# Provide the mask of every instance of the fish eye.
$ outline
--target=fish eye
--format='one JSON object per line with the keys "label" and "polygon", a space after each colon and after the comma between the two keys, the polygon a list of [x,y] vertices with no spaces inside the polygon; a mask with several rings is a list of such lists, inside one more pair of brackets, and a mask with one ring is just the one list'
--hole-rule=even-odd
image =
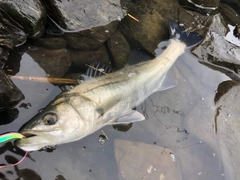
{"label": "fish eye", "polygon": [[49,113],[45,115],[44,115],[42,119],[43,119],[44,123],[47,125],[52,125],[56,123],[57,119],[57,115],[53,113]]}

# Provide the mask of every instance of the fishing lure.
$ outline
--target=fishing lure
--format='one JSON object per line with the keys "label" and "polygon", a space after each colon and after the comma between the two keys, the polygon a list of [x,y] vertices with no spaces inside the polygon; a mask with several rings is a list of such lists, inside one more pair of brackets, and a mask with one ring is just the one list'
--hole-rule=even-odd
{"label": "fishing lure", "polygon": [[[25,138],[25,136],[19,133],[13,132],[9,133],[8,133],[0,135],[0,143],[1,143],[11,140],[16,139],[20,139]],[[19,164],[25,159],[28,154],[28,152],[26,152],[24,156],[23,156],[21,160],[20,159],[17,163],[6,165],[4,165],[0,166],[0,168],[5,168],[9,166],[15,166]]]}

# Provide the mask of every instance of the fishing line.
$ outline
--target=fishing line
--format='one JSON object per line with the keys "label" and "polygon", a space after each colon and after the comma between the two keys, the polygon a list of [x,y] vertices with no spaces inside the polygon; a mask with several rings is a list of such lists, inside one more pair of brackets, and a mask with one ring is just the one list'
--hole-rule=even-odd
{"label": "fishing line", "polygon": [[[11,140],[16,139],[20,139],[25,138],[25,136],[19,133],[15,132],[10,132],[12,133],[8,133],[0,135],[0,143],[1,143]],[[11,166],[15,166],[19,164],[27,157],[28,153],[29,152],[25,152],[25,154],[18,162],[13,164],[3,165],[1,166],[0,164],[0,168],[5,168]]]}

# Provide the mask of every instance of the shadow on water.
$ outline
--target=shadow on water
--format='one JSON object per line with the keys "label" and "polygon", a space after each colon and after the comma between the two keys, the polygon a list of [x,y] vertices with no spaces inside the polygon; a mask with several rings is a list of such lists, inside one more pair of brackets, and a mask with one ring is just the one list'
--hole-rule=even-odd
{"label": "shadow on water", "polygon": [[18,118],[19,112],[20,111],[16,108],[11,108],[13,109],[4,109],[0,110],[0,114],[1,120],[0,125],[8,124],[12,122],[17,118]]}
{"label": "shadow on water", "polygon": [[[9,180],[13,179],[12,175],[16,175],[16,179],[21,179],[28,180],[32,179],[36,180],[41,179],[39,175],[35,172],[32,170],[27,168],[21,169],[20,169],[16,166],[14,166],[14,172],[9,170],[5,172],[7,173],[6,174],[0,173],[0,179],[6,180],[9,179]],[[19,155],[17,156],[23,157],[25,154],[25,152],[15,147],[12,142],[8,142],[6,143],[0,147],[0,154],[2,158],[4,156],[5,161],[6,159],[6,164],[14,164],[18,162],[20,160],[16,158],[13,156]],[[30,154],[26,157],[34,162],[35,162],[35,160],[31,158]],[[14,155],[9,155],[6,153],[10,153]],[[3,160],[1,157],[1,162],[3,162]],[[8,155],[5,155],[6,154]]]}

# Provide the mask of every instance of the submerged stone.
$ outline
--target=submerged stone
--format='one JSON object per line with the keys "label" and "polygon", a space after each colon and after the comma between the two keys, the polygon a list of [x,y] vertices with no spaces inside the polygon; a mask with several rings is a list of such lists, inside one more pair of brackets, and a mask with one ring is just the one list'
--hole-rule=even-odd
{"label": "submerged stone", "polygon": [[53,50],[42,48],[38,48],[40,49],[32,50],[28,50],[27,53],[28,54],[43,68],[48,76],[53,77],[63,77],[63,76],[69,68],[71,66],[71,62],[69,56],[69,51],[66,49],[61,49]]}
{"label": "submerged stone", "polygon": [[72,49],[69,49],[70,57],[70,59],[73,63],[74,64],[80,68],[84,69],[89,68],[85,65],[87,64],[89,65],[91,64],[95,61],[96,62],[101,62],[101,64],[103,64],[107,65],[111,64],[111,59],[109,54],[105,45],[103,44],[96,50],[81,51]]}
{"label": "submerged stone", "polygon": [[124,140],[116,139],[114,142],[115,155],[118,166],[120,179],[122,180],[129,179],[135,180],[140,179],[162,180],[167,179],[176,180],[180,180],[182,179],[178,161],[171,149],[164,147],[137,142],[133,142]]}
{"label": "submerged stone", "polygon": [[62,38],[58,37],[51,37],[47,38],[44,38],[36,39],[30,42],[39,47],[42,47],[48,49],[61,49],[66,47],[67,46],[67,42]]}
{"label": "submerged stone", "polygon": [[130,47],[127,41],[123,35],[118,31],[117,31],[108,39],[107,44],[108,42],[108,47],[110,51],[113,58],[114,63],[114,67],[117,67],[115,68],[120,69],[124,67],[128,59],[128,57],[131,51]]}

